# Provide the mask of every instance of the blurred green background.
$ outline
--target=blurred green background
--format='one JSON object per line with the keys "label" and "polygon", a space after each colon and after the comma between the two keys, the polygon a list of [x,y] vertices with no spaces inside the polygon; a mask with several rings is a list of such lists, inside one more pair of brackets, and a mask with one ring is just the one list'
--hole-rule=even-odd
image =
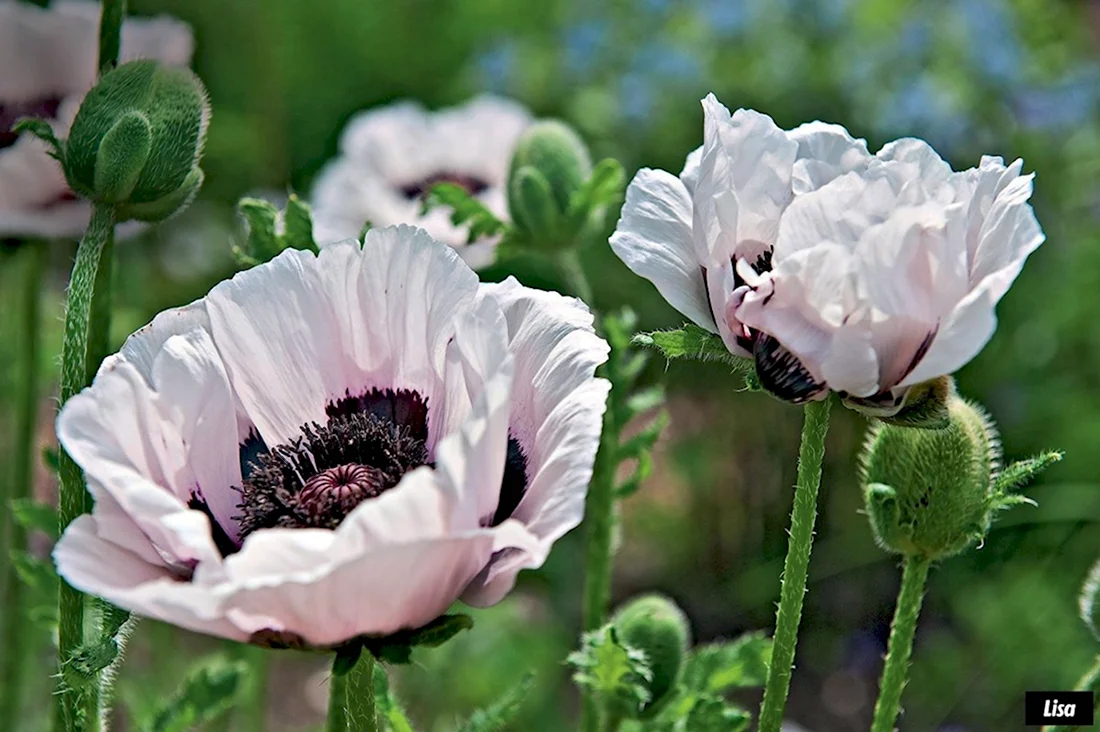
{"label": "blurred green background", "polygon": [[[204,164],[208,179],[198,203],[182,216],[118,248],[115,344],[159,310],[199,297],[232,270],[229,241],[242,235],[231,208],[240,195],[261,190],[305,192],[352,113],[408,96],[437,108],[486,90],[517,98],[539,115],[561,117],[579,128],[597,157],[614,156],[631,172],[642,165],[679,171],[685,154],[701,143],[700,97],[713,90],[727,106],[759,108],[786,128],[814,118],[842,123],[876,149],[888,139],[911,135],[926,138],[958,169],[976,165],[982,153],[1022,158],[1037,175],[1034,204],[1048,237],[999,308],[1000,327],[985,351],[959,374],[960,390],[985,404],[1002,429],[1006,456],[1015,459],[1048,447],[1065,449],[1068,458],[1027,491],[1040,505],[1006,514],[983,545],[934,570],[920,626],[901,730],[1021,730],[1024,690],[1070,688],[1098,650],[1076,616],[1076,597],[1089,565],[1100,553],[1100,374],[1100,3],[1050,0],[691,0],[525,1],[517,0],[130,0],[135,14],[170,13],[192,24],[198,41],[195,68],[209,87],[214,112]],[[692,617],[697,642],[772,626],[794,478],[800,411],[761,394],[737,393],[738,383],[720,365],[654,364],[649,379],[667,381],[672,424],[657,450],[655,474],[624,507],[614,596],[659,589],[677,599]],[[818,535],[788,716],[813,732],[860,730],[868,727],[899,575],[895,560],[875,548],[861,508],[853,467],[866,425],[860,416],[837,412],[829,437]],[[477,615],[475,631],[395,674],[396,685],[421,730],[444,730],[534,668],[540,675],[516,730],[548,732],[572,728],[577,700],[562,662],[578,633],[582,531],[560,542],[546,568],[523,576],[519,590],[500,607]],[[149,623],[140,626],[124,675],[121,698],[136,710],[177,684],[190,662],[219,643]],[[320,722],[324,658],[272,652],[270,729],[305,729]],[[632,305],[646,329],[679,324],[681,317],[603,248],[584,252],[586,264],[600,272],[597,308]],[[16,338],[11,334],[25,254],[0,254],[0,447],[9,450]],[[75,247],[63,243],[52,249],[46,310],[41,442],[50,444],[63,289]],[[560,285],[533,260],[486,272],[491,279],[513,272],[529,285]],[[43,683],[27,709],[45,710],[49,689]],[[45,638],[41,641],[42,678],[53,671]],[[41,496],[54,490],[42,469]]]}

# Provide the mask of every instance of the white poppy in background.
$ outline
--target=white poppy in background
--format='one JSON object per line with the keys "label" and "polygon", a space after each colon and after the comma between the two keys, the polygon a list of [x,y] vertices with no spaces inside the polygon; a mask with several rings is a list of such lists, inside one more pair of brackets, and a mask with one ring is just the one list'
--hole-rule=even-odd
{"label": "white poppy in background", "polygon": [[[49,119],[56,135],[64,138],[85,93],[96,81],[100,8],[98,3],[58,0],[45,9],[26,3],[0,0],[0,189],[0,237],[76,238],[84,232],[90,215],[89,203],[75,199],[56,160],[48,156],[46,144],[31,135],[17,136],[9,130],[20,117],[31,116]],[[163,17],[150,19],[126,19],[122,30],[121,61],[150,57],[172,66],[189,65],[193,50],[193,40],[188,26],[174,19]]]}
{"label": "white poppy in background", "polygon": [[349,121],[341,136],[339,156],[322,170],[312,192],[315,240],[321,245],[358,237],[366,221],[377,227],[405,223],[422,227],[439,240],[456,248],[471,267],[479,268],[492,262],[495,242],[487,241],[466,245],[467,231],[450,223],[450,212],[438,209],[421,216],[422,196],[437,182],[451,182],[463,186],[501,219],[508,220],[505,184],[514,145],[533,118],[516,102],[484,95],[459,106],[430,113],[413,101],[405,101],[360,113]]}
{"label": "white poppy in background", "polygon": [[956,371],[978,353],[995,331],[994,308],[1043,236],[1029,204],[1032,176],[1020,176],[1022,161],[1005,167],[999,158],[984,157],[979,168],[956,173],[924,142],[907,138],[889,144],[873,156],[841,127],[814,122],[784,133],[765,115],[750,111],[729,112],[711,95],[704,100],[705,140],[678,179],[663,171],[641,170],[631,184],[612,247],[634,272],[652,281],[671,304],[702,327],[721,334],[731,353],[754,357],[762,384],[776,395],[797,402],[822,398],[829,389],[883,415],[900,409],[910,385]]}
{"label": "white poppy in background", "polygon": [[66,403],[58,419],[59,441],[85,471],[96,508],[70,525],[53,553],[60,573],[70,584],[135,612],[197,631],[270,645],[332,646],[362,634],[378,635],[421,626],[442,615],[457,598],[478,606],[498,602],[511,588],[520,569],[541,566],[555,540],[581,522],[609,384],[593,375],[609,348],[593,331],[591,314],[579,300],[523,287],[513,280],[484,286],[455,253],[420,230],[406,226],[371,230],[363,243],[332,244],[317,255],[292,249],[215,287],[204,299],[161,314],[104,362],[92,386]]}

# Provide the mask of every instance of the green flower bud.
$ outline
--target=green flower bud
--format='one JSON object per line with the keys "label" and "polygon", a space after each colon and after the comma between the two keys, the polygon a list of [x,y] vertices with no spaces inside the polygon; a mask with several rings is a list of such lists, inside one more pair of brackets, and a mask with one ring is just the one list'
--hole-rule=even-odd
{"label": "green flower bud", "polygon": [[647,595],[633,600],[618,610],[611,622],[621,642],[629,647],[643,652],[652,674],[648,682],[649,700],[635,716],[641,718],[652,718],[675,693],[683,660],[688,649],[690,629],[688,618],[674,602],[660,595]]}
{"label": "green flower bud", "polygon": [[196,76],[187,69],[160,67],[155,61],[143,60],[125,64],[105,74],[85,98],[73,122],[69,137],[64,146],[63,165],[70,187],[93,201],[119,206],[119,219],[161,220],[186,205],[194,195],[203,179],[198,163],[202,151],[209,114],[205,90]]}
{"label": "green flower bud", "polygon": [[520,137],[512,158],[508,179],[508,197],[509,213],[515,225],[537,241],[555,243],[554,239],[560,234],[568,237],[569,232],[561,231],[571,207],[573,197],[592,173],[592,163],[586,146],[576,133],[567,125],[559,121],[548,120],[535,123]]}
{"label": "green flower bud", "polygon": [[942,376],[916,385],[909,388],[901,404],[877,405],[867,400],[849,397],[842,400],[846,406],[867,416],[880,419],[889,424],[905,427],[932,429],[940,429],[948,425],[948,401],[955,393],[954,380],[949,376]]}
{"label": "green flower bud", "polygon": [[984,539],[990,528],[995,512],[1016,500],[1007,500],[993,482],[1000,468],[1001,454],[999,440],[993,423],[981,409],[953,394],[947,401],[947,425],[941,429],[923,429],[880,423],[872,428],[863,456],[863,480],[866,509],[878,543],[887,551],[935,560],[955,554]]}

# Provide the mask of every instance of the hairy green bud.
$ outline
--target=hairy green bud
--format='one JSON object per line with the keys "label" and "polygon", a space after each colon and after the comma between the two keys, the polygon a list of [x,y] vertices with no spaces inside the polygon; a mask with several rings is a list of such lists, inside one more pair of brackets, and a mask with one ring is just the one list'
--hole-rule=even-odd
{"label": "hairy green bud", "polygon": [[162,67],[150,59],[127,63],[105,74],[86,96],[74,120],[61,157],[67,179],[73,190],[93,201],[117,206],[120,219],[161,220],[181,209],[193,197],[203,179],[198,164],[202,152],[209,115],[206,92],[198,78],[190,70]]}
{"label": "hairy green bud", "polygon": [[935,560],[955,554],[984,539],[989,530],[996,511],[1018,501],[1004,495],[994,483],[1000,469],[1001,453],[998,435],[992,421],[979,407],[953,394],[946,402],[947,424],[940,429],[917,428],[881,423],[872,428],[863,454],[863,481],[866,509],[878,543],[887,551]]}
{"label": "hairy green bud", "polygon": [[611,622],[622,642],[630,648],[643,652],[651,672],[651,677],[648,681],[649,698],[637,714],[637,718],[652,718],[675,693],[682,665],[690,643],[690,627],[688,619],[681,609],[670,599],[659,595],[647,595],[632,600],[616,612]]}
{"label": "hairy green bud", "polygon": [[574,198],[592,173],[593,167],[587,147],[580,138],[568,125],[556,120],[545,120],[533,124],[519,139],[511,162],[507,185],[509,213],[516,226],[534,241],[541,244],[565,246],[574,233],[569,218],[575,203]]}

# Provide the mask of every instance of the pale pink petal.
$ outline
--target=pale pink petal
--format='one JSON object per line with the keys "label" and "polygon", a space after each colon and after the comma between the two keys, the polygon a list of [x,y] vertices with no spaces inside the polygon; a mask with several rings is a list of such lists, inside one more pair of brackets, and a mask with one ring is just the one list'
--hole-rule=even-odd
{"label": "pale pink petal", "polygon": [[703,278],[702,269],[694,251],[692,240],[692,201],[687,189],[677,178],[663,171],[642,168],[636,175],[627,190],[626,199],[617,228],[610,240],[610,245],[618,257],[636,274],[652,282],[667,302],[698,325],[712,331],[716,328]]}

